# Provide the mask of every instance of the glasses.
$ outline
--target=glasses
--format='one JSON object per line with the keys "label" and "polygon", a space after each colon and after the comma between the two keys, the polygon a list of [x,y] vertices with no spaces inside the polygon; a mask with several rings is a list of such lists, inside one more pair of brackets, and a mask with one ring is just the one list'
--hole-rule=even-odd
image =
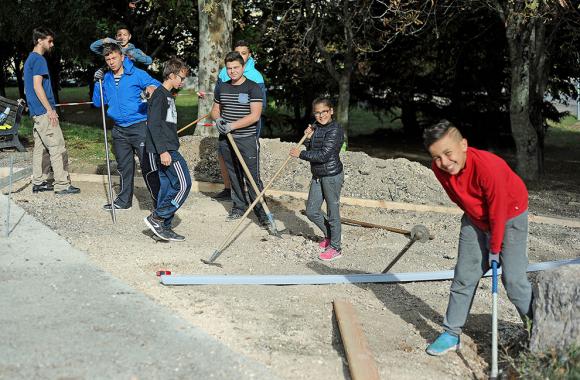
{"label": "glasses", "polygon": [[187,77],[182,76],[178,74],[175,75],[178,77],[179,77],[181,82],[184,82],[186,78]]}
{"label": "glasses", "polygon": [[326,116],[330,111],[330,109],[326,109],[328,110],[324,110],[319,112],[313,112],[313,114],[315,117],[319,117]]}

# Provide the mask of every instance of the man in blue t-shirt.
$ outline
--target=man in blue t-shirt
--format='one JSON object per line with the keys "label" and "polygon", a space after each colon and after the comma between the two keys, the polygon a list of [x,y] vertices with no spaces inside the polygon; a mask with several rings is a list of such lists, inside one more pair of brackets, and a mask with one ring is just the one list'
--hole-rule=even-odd
{"label": "man in blue t-shirt", "polygon": [[[80,193],[80,189],[71,185],[68,169],[68,156],[63,135],[59,123],[58,115],[55,109],[55,102],[47,62],[43,54],[50,52],[54,45],[54,33],[46,28],[40,27],[33,30],[34,49],[28,57],[24,65],[24,71],[25,93],[27,100],[30,114],[34,121],[33,133],[34,137],[33,164],[33,193],[54,190],[55,194],[63,195]],[[43,157],[50,156],[50,162],[54,175],[54,185],[47,183],[48,170],[43,170]]]}

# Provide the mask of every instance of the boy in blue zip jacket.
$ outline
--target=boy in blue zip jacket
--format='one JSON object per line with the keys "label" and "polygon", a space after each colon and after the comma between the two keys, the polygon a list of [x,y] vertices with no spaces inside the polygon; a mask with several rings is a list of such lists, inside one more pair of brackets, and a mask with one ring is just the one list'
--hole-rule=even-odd
{"label": "boy in blue zip jacket", "polygon": [[[99,70],[95,74],[95,80],[102,80],[103,86],[103,101],[107,107],[107,114],[115,123],[112,131],[113,149],[117,163],[117,169],[121,177],[121,189],[113,203],[104,205],[102,209],[110,211],[112,206],[117,210],[126,210],[131,208],[134,184],[134,178],[135,164],[134,155],[137,155],[142,166],[142,174],[153,199],[155,203],[159,189],[159,178],[151,167],[147,167],[148,161],[143,159],[147,117],[147,103],[143,101],[141,95],[144,90],[149,96],[161,83],[142,70],[135,67],[132,61],[124,56],[118,44],[105,44],[103,48],[103,55],[109,70],[105,73]],[[92,99],[95,107],[101,107],[100,84],[96,83]]]}
{"label": "boy in blue zip jacket", "polygon": [[114,43],[119,45],[123,54],[131,60],[148,67],[152,62],[152,58],[147,55],[141,50],[137,48],[133,44],[129,42],[132,36],[128,29],[124,27],[122,27],[117,30],[116,39],[107,37],[93,42],[90,46],[91,51],[99,55],[103,55],[103,45],[109,43]]}
{"label": "boy in blue zip jacket", "polygon": [[145,146],[145,161],[149,160],[154,167],[158,169],[160,188],[155,209],[144,221],[157,237],[169,241],[184,241],[185,237],[174,232],[171,227],[175,213],[184,203],[191,188],[191,179],[187,163],[178,151],[180,145],[177,133],[177,113],[173,91],[182,87],[189,71],[184,62],[176,58],[172,58],[163,64],[163,84],[155,90],[148,102],[148,119]]}
{"label": "boy in blue zip jacket", "polygon": [[[344,134],[342,128],[333,118],[333,107],[329,98],[317,98],[312,102],[313,112],[316,122],[305,130],[307,137],[305,144],[307,149],[302,151],[297,148],[291,148],[290,156],[310,162],[311,166],[312,178],[306,208],[306,216],[324,233],[324,239],[317,245],[324,250],[319,256],[319,260],[330,261],[341,258],[341,231],[340,208],[340,195],[344,179],[343,166],[339,156],[344,140]],[[326,200],[327,210],[326,216],[322,211],[321,205]]]}

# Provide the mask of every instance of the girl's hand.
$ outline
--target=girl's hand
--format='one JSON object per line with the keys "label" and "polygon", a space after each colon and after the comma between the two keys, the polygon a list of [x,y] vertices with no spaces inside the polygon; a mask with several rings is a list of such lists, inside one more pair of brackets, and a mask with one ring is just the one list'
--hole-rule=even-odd
{"label": "girl's hand", "polygon": [[289,155],[293,157],[298,158],[300,154],[300,149],[295,147],[291,149]]}
{"label": "girl's hand", "polygon": [[304,132],[304,133],[307,137],[309,140],[314,132],[314,129],[310,123],[308,127]]}

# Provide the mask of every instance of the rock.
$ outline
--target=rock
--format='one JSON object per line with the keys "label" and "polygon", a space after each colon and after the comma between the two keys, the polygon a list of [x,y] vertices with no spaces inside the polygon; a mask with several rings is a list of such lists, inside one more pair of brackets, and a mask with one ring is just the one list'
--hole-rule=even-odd
{"label": "rock", "polygon": [[565,348],[573,344],[580,345],[580,265],[571,265],[540,273],[537,277],[537,281],[534,284],[534,320],[530,344],[530,349],[534,352],[541,352],[551,348]]}

